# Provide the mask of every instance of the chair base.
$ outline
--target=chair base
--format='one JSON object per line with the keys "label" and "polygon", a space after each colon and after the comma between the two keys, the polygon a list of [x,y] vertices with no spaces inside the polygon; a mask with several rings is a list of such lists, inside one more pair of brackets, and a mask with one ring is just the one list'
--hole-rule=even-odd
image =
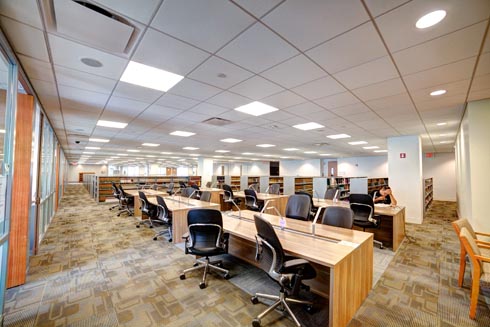
{"label": "chair base", "polygon": [[180,278],[182,280],[186,279],[185,274],[192,271],[200,269],[204,269],[203,277],[201,282],[199,285],[200,288],[203,289],[206,287],[206,277],[208,272],[212,269],[219,271],[225,274],[223,277],[226,279],[230,278],[229,270],[227,270],[218,266],[218,264],[221,264],[221,261],[210,262],[209,257],[206,257],[204,261],[197,261],[194,265],[194,267],[186,269],[181,273]]}
{"label": "chair base", "polygon": [[127,213],[129,217],[130,216],[133,216],[134,212],[127,208],[123,208],[122,210],[121,208],[117,214],[118,218],[122,213]]}
{"label": "chair base", "polygon": [[172,228],[170,225],[168,228],[158,232],[154,234],[153,240],[155,241],[157,240],[159,236],[164,236],[162,235],[168,234],[168,242],[172,242]]}
{"label": "chair base", "polygon": [[255,327],[261,327],[261,319],[275,309],[280,306],[281,311],[284,311],[284,309],[288,312],[297,326],[299,327],[302,326],[290,308],[288,302],[292,303],[303,304],[307,306],[307,311],[311,312],[313,307],[313,303],[309,301],[296,299],[292,298],[288,298],[283,290],[281,290],[279,296],[260,293],[256,293],[251,299],[252,304],[256,304],[260,301],[258,299],[259,297],[271,300],[277,300],[273,304],[261,313],[253,320],[252,325]]}

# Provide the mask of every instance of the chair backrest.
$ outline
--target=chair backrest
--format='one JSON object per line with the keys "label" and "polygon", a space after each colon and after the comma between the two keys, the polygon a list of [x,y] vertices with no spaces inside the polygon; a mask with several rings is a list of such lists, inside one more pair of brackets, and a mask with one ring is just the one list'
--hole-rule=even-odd
{"label": "chair backrest", "polygon": [[354,193],[349,195],[349,199],[350,207],[354,213],[354,220],[359,221],[372,221],[372,217],[374,212],[374,204],[373,199],[370,195],[366,194],[356,194]]}
{"label": "chair backrest", "polygon": [[124,190],[123,186],[120,184],[119,183],[119,188],[120,194],[122,197],[127,198],[129,197],[127,193]]}
{"label": "chair backrest", "polygon": [[262,264],[268,269],[268,273],[271,278],[277,280],[282,276],[279,272],[284,265],[285,257],[283,248],[271,223],[258,215],[254,215],[254,220],[257,231],[256,240],[256,259],[261,261]]}
{"label": "chair backrest", "polygon": [[191,185],[190,186],[190,187],[196,189],[194,190],[199,190],[200,189],[198,185],[197,184],[193,184]]}
{"label": "chair backrest", "polygon": [[254,191],[258,191],[259,188],[258,185],[259,187],[258,183],[252,183],[254,184],[250,184],[248,188],[254,190]]}
{"label": "chair backrest", "polygon": [[154,190],[158,190],[158,186],[155,182],[155,184],[153,184],[151,188]]}
{"label": "chair backrest", "polygon": [[247,207],[256,208],[258,207],[257,202],[257,195],[254,189],[247,189],[245,191],[244,189],[245,199],[245,203]]}
{"label": "chair backrest", "polygon": [[112,187],[113,195],[115,198],[120,199],[121,195],[121,194],[120,190],[119,190],[114,182],[112,182],[112,186],[110,187]]}
{"label": "chair backrest", "polygon": [[269,186],[269,194],[274,194],[279,195],[280,193],[280,184],[274,183]]}
{"label": "chair backrest", "polygon": [[202,191],[201,194],[200,199],[201,201],[210,202],[211,198],[211,192],[207,191]]}
{"label": "chair backrest", "polygon": [[211,180],[210,182],[209,180],[206,184],[206,188],[211,188],[212,184]]}
{"label": "chair backrest", "polygon": [[312,210],[314,206],[313,199],[312,195],[310,193],[303,191],[296,191],[295,194],[300,195],[304,195],[308,196],[310,200],[310,204],[311,206],[310,210]]}
{"label": "chair backrest", "polygon": [[188,212],[187,218],[190,240],[190,248],[210,248],[219,246],[222,239],[222,216],[220,211],[213,209],[193,209]]}
{"label": "chair backrest", "polygon": [[338,196],[338,189],[336,188],[330,188],[326,190],[324,197],[324,199],[333,200]]}
{"label": "chair backrest", "polygon": [[354,218],[354,213],[352,209],[345,207],[335,206],[327,207],[323,215],[321,223],[327,225],[345,228],[352,229]]}
{"label": "chair backrest", "polygon": [[184,183],[186,182],[180,181],[179,180],[179,184],[180,188],[185,188],[188,186]]}
{"label": "chair backrest", "polygon": [[[461,228],[460,237],[461,242],[465,248],[466,252],[469,256],[473,266],[477,265],[481,265],[479,260],[475,259],[475,255],[481,255],[481,252],[476,242],[476,241],[471,235],[470,231],[465,227]],[[483,271],[485,270],[481,269],[480,270],[480,276]]]}
{"label": "chair backrest", "polygon": [[223,184],[222,189],[223,187],[224,193],[224,202],[233,200],[234,197],[232,187],[227,184]]}
{"label": "chair backrest", "polygon": [[467,229],[471,236],[475,239],[477,239],[476,233],[475,232],[468,220],[468,219],[463,218],[452,222],[452,225],[458,235],[460,234],[463,227]]}
{"label": "chair backrest", "polygon": [[163,197],[159,196],[156,196],[159,212],[158,213],[159,219],[166,220],[167,222],[170,216],[170,212]]}
{"label": "chair backrest", "polygon": [[170,195],[174,194],[174,183],[172,182],[173,183],[169,183],[167,187],[167,193]]}
{"label": "chair backrest", "polygon": [[195,188],[191,187],[187,187],[181,190],[181,195],[185,197],[191,197],[192,195],[192,198],[197,198],[198,193],[199,193]]}
{"label": "chair backrest", "polygon": [[311,207],[311,202],[310,197],[306,194],[297,194],[289,196],[286,208],[285,215],[286,217],[291,218],[303,220],[308,220],[310,215]]}

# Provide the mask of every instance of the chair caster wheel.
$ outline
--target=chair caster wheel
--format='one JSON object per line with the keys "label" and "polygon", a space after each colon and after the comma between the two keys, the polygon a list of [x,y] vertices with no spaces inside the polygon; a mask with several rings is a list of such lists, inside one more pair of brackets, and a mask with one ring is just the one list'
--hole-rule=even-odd
{"label": "chair caster wheel", "polygon": [[224,279],[228,280],[229,279],[231,278],[230,274],[228,273],[224,275]]}
{"label": "chair caster wheel", "polygon": [[312,314],[313,312],[313,306],[311,305],[307,305],[305,309],[308,313]]}
{"label": "chair caster wheel", "polygon": [[206,288],[206,284],[203,282],[202,281],[199,285],[199,288],[202,289]]}
{"label": "chair caster wheel", "polygon": [[148,227],[152,229],[154,227],[155,226],[150,226]]}
{"label": "chair caster wheel", "polygon": [[172,239],[169,239],[168,242],[172,243]]}
{"label": "chair caster wheel", "polygon": [[193,267],[197,267],[199,264],[200,263],[196,262],[193,264]]}
{"label": "chair caster wheel", "polygon": [[255,327],[259,327],[261,326],[261,322],[260,319],[256,318],[252,321],[252,326]]}
{"label": "chair caster wheel", "polygon": [[186,278],[184,274],[182,274],[179,276],[181,280],[185,280]]}
{"label": "chair caster wheel", "polygon": [[[251,296],[251,301],[253,305],[254,303],[254,305],[259,303],[258,297],[257,296],[253,296],[252,298]],[[259,323],[260,325],[260,320]]]}
{"label": "chair caster wheel", "polygon": [[157,237],[156,236],[152,239],[155,241],[157,241]]}
{"label": "chair caster wheel", "polygon": [[140,225],[139,224],[134,226],[137,228],[140,228]]}

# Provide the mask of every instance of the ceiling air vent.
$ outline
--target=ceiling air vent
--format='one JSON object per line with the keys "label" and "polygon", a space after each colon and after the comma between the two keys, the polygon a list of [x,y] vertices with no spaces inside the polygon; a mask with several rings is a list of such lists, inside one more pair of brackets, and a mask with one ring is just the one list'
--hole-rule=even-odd
{"label": "ceiling air vent", "polygon": [[203,121],[202,123],[204,123],[217,126],[222,126],[227,125],[231,123],[232,123],[232,121],[225,119],[217,117],[213,117]]}
{"label": "ceiling air vent", "polygon": [[53,0],[53,7],[56,32],[75,40],[80,41],[94,47],[116,53],[124,53],[128,46],[135,28],[126,20],[98,6],[87,1],[57,0]]}

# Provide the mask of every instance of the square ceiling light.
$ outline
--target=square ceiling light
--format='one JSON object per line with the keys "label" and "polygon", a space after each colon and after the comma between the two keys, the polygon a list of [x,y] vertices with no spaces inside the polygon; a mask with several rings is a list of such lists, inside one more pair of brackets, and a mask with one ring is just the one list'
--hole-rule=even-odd
{"label": "square ceiling light", "polygon": [[314,122],[310,122],[308,123],[307,123],[295,125],[292,127],[299,129],[307,131],[307,130],[311,130],[321,128],[325,127],[324,126],[320,124]]}
{"label": "square ceiling light", "polygon": [[89,138],[89,142],[107,143],[111,140],[105,139],[93,138]]}
{"label": "square ceiling light", "polygon": [[267,148],[271,147],[275,147],[275,145],[269,144],[259,144],[255,146],[265,148]]}
{"label": "square ceiling light", "polygon": [[235,108],[234,110],[238,111],[255,116],[258,116],[266,114],[272,112],[277,111],[278,109],[274,107],[268,105],[257,101],[255,101],[248,104]]}
{"label": "square ceiling light", "polygon": [[334,135],[329,135],[325,137],[332,139],[336,139],[349,138],[352,136],[345,134],[336,134]]}
{"label": "square ceiling light", "polygon": [[240,142],[243,140],[232,138],[228,138],[220,140],[221,142],[230,143],[235,143]]}
{"label": "square ceiling light", "polygon": [[157,147],[161,144],[149,143],[143,143],[142,146],[155,147]]}
{"label": "square ceiling light", "polygon": [[369,142],[363,141],[355,141],[351,142],[348,142],[348,144],[353,145],[359,145],[366,144]]}
{"label": "square ceiling light", "polygon": [[123,74],[120,79],[121,81],[136,85],[161,91],[166,92],[183,79],[185,77],[170,72],[146,65],[132,61],[130,61]]}
{"label": "square ceiling light", "polygon": [[129,124],[125,123],[117,122],[112,121],[100,120],[97,122],[97,126],[109,127],[114,128],[124,128]]}
{"label": "square ceiling light", "polygon": [[195,135],[195,133],[183,131],[173,131],[175,132],[171,132],[170,135],[185,137],[189,137],[190,136]]}

